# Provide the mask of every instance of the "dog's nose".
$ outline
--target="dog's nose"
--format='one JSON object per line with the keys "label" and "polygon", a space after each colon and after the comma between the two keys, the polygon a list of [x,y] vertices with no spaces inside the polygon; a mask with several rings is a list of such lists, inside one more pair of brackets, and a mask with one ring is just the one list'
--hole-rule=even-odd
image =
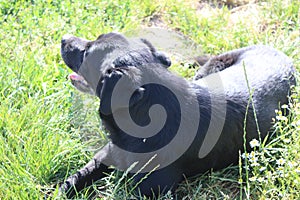
{"label": "dog's nose", "polygon": [[74,36],[70,34],[67,34],[63,36],[61,42],[63,44],[65,44],[67,41],[68,40],[73,37],[74,37]]}

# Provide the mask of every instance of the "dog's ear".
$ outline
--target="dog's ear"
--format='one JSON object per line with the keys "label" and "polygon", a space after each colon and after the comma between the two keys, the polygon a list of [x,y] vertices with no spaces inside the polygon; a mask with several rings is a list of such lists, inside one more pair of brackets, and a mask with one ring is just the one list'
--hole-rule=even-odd
{"label": "dog's ear", "polygon": [[[130,98],[128,94],[132,93],[132,85],[130,81],[129,77],[124,78],[126,79],[124,83],[118,85],[116,89],[117,82],[122,78],[123,74],[116,70],[105,76],[104,81],[103,79],[103,84],[100,95],[100,112],[105,115],[109,115],[113,113],[115,111],[122,108],[128,108],[134,105],[138,102],[143,98],[145,89],[142,87],[140,87],[134,91]],[[114,105],[112,105],[112,98],[113,92],[117,92],[113,95],[117,95],[118,97],[119,98],[114,101]],[[124,100],[124,98],[128,98],[127,99]]]}
{"label": "dog's ear", "polygon": [[165,55],[165,53],[158,51],[156,49],[147,39],[141,38],[141,41],[145,44],[147,45],[150,50],[152,54],[156,60],[157,61],[162,64],[167,68],[170,66],[171,66],[171,62],[169,58]]}
{"label": "dog's ear", "polygon": [[167,68],[170,66],[171,66],[171,60],[165,55],[166,54],[160,51],[155,51],[153,54],[157,60],[161,63]]}

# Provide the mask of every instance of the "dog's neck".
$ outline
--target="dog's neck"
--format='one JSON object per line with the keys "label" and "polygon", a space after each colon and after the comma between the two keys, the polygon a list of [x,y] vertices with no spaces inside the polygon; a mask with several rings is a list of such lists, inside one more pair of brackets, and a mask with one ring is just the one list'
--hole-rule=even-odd
{"label": "dog's neck", "polygon": [[[193,85],[182,78],[170,73],[160,78],[163,78],[162,82],[166,82],[169,88],[156,84],[150,84],[143,86],[146,92],[142,100],[136,104],[129,108],[129,112],[132,117],[126,119],[129,125],[132,122],[141,127],[146,126],[151,122],[149,115],[149,111],[153,105],[158,105],[162,106],[166,113],[166,117],[164,120],[162,116],[154,114],[154,117],[162,118],[164,122],[162,129],[155,133],[150,137],[143,137],[143,133],[134,133],[134,135],[141,135],[138,137],[133,137],[132,133],[124,131],[123,129],[119,127],[113,115],[103,115],[100,111],[100,116],[105,127],[109,132],[109,136],[113,143],[122,148],[127,148],[128,151],[140,153],[154,151],[168,144],[173,139],[177,132],[181,123],[190,124],[199,123],[199,120],[195,119],[191,119],[195,110],[189,105],[194,104],[198,105],[199,112],[209,112],[208,109],[209,100],[208,93],[203,92],[201,96],[195,94],[195,85]],[[197,91],[205,89],[197,87]],[[182,106],[188,109],[181,110]],[[176,95],[180,95],[179,99]],[[113,113],[117,115],[121,113]],[[119,112],[123,112],[121,109]],[[153,149],[154,146],[157,149]]]}

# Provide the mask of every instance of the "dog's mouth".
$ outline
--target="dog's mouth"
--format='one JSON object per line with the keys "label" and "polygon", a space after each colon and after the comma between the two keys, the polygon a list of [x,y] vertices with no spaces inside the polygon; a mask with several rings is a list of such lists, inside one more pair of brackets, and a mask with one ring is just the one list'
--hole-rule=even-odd
{"label": "dog's mouth", "polygon": [[75,72],[72,73],[68,76],[71,81],[82,81],[86,82],[84,78]]}
{"label": "dog's mouth", "polygon": [[72,85],[77,89],[82,92],[85,93],[93,95],[95,95],[95,91],[92,88],[83,77],[75,72],[71,73],[68,77],[71,81]]}

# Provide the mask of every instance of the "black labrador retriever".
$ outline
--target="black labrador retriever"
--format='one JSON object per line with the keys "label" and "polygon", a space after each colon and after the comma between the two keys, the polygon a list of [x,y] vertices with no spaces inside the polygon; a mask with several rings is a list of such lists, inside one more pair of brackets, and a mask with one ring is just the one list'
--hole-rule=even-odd
{"label": "black labrador retriever", "polygon": [[[75,72],[69,76],[73,85],[81,91],[95,95],[101,99],[99,113],[103,124],[109,133],[110,142],[98,152],[92,160],[75,174],[69,177],[60,188],[70,198],[78,191],[104,177],[112,170],[110,166],[123,170],[129,171],[140,193],[146,196],[153,197],[171,190],[173,192],[184,177],[190,177],[207,171],[211,169],[220,169],[238,161],[239,151],[249,150],[249,141],[255,138],[263,140],[272,126],[272,120],[279,105],[288,103],[287,97],[290,92],[290,85],[295,84],[294,73],[294,68],[291,60],[281,52],[267,46],[260,45],[247,47],[227,52],[212,58],[199,70],[194,79],[190,82],[174,74],[167,69],[171,64],[168,57],[154,48],[148,40],[136,38],[130,39],[118,33],[101,34],[94,42],[69,35],[64,36],[61,43],[61,53],[65,64]],[[245,141],[247,145],[246,150],[243,145]],[[246,133],[246,141],[242,137]],[[256,122],[255,113],[257,117],[258,125]]]}

